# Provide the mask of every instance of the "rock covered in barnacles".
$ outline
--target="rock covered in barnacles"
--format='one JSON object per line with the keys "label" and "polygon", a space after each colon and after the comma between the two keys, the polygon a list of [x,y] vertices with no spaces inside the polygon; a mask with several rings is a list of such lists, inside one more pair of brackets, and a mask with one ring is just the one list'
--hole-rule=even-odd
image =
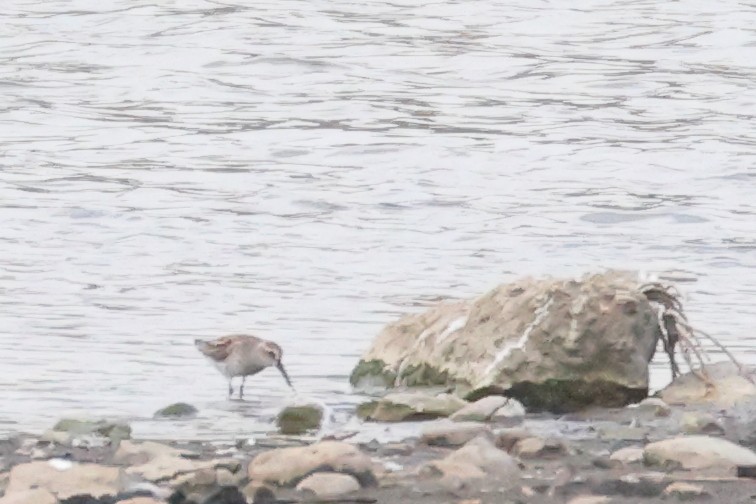
{"label": "rock covered in barnacles", "polygon": [[624,272],[610,271],[573,280],[537,279],[527,278],[499,286],[475,300],[439,304],[422,313],[407,315],[383,329],[352,372],[351,383],[357,387],[381,385],[389,388],[442,385],[455,388],[457,392],[471,399],[498,392],[517,398],[530,410],[546,409],[558,412],[576,410],[589,405],[618,406],[636,402],[646,397],[648,390],[648,365],[661,334],[656,312],[642,291],[638,276]]}

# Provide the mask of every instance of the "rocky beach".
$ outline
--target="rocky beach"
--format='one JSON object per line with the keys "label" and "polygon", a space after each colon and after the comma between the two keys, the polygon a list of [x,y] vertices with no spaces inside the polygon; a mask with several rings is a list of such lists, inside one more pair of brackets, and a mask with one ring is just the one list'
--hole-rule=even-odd
{"label": "rocky beach", "polygon": [[[609,272],[571,280],[525,279],[499,287],[471,301],[439,305],[386,326],[351,374],[354,386],[365,388],[366,399],[347,424],[323,429],[328,413],[321,405],[304,402],[284,407],[267,437],[210,441],[133,439],[129,424],[107,419],[62,419],[44,433],[19,433],[0,442],[0,504],[258,504],[312,502],[335,503],[443,503],[460,504],[560,502],[579,504],[698,501],[745,503],[756,497],[756,422],[756,390],[750,371],[733,362],[710,364],[675,378],[670,385],[648,398],[648,360],[672,326],[662,329],[665,314],[682,314],[627,273]],[[198,413],[194,405],[178,403],[154,413],[166,422],[179,422]]]}

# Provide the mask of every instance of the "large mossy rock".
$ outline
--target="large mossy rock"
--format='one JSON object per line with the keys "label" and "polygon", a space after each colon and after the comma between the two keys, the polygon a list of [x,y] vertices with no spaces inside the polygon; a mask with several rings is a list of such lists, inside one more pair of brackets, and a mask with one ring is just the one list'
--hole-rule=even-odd
{"label": "large mossy rock", "polygon": [[641,283],[635,274],[611,271],[578,279],[565,280],[525,278],[511,284],[503,284],[475,300],[439,304],[423,313],[407,315],[383,329],[352,372],[351,383],[358,388],[381,386],[386,388],[441,385],[452,387],[463,396],[473,399],[494,393],[516,397],[530,410],[574,411],[592,405],[613,407],[636,402],[648,395],[648,363],[653,356],[660,334],[656,312],[640,289]]}

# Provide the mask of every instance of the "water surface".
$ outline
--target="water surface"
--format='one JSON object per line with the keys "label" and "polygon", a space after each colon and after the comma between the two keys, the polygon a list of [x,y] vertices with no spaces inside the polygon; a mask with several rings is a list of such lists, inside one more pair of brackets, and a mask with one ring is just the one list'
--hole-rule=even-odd
{"label": "water surface", "polygon": [[[358,357],[385,322],[440,298],[471,296],[524,274],[569,275],[615,267],[667,274],[683,289],[692,323],[718,336],[745,361],[753,363],[756,285],[756,7],[744,2],[691,3],[626,0],[590,0],[572,8],[555,2],[279,0],[275,2],[35,2],[18,0],[0,10],[0,337],[0,431],[42,430],[63,414],[121,415],[135,420],[136,436],[244,437],[269,429],[271,417],[289,397],[285,383],[273,368],[248,381],[248,403],[226,402],[224,379],[198,355],[191,341],[246,330],[281,342],[289,371],[301,394],[329,404],[342,422],[356,400],[345,379]],[[181,399],[201,408],[201,419],[179,426],[148,420],[154,410]],[[661,357],[653,366],[654,386],[664,385],[670,375]]]}

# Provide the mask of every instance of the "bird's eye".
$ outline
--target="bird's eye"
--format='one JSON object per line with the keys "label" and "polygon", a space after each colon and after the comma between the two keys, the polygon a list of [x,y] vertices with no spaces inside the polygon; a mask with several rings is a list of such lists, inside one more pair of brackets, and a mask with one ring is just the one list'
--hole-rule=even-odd
{"label": "bird's eye", "polygon": [[277,360],[277,356],[275,352],[273,351],[267,351],[268,355],[274,360]]}

